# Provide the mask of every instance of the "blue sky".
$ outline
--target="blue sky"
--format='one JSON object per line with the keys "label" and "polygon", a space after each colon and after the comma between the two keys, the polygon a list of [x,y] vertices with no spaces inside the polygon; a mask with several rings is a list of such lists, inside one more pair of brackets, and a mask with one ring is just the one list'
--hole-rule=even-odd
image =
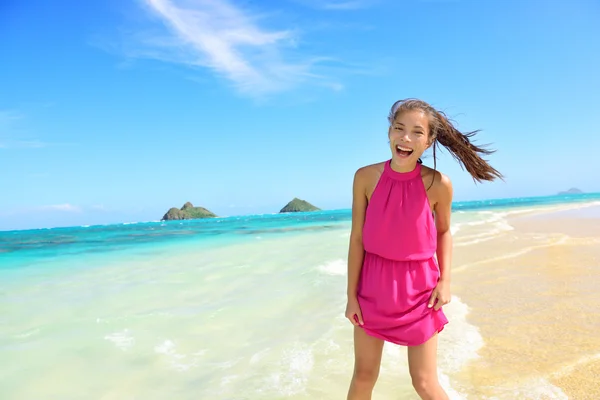
{"label": "blue sky", "polygon": [[7,0],[0,4],[0,229],[8,229],[121,222],[159,219],[169,207],[190,201],[222,215],[276,212],[295,195],[323,208],[350,208],[352,176],[357,167],[389,158],[386,117],[394,100],[418,96],[446,112],[465,130],[482,129],[477,142],[490,143],[499,151],[489,159],[506,177],[506,181],[476,185],[449,156],[441,156],[437,166],[454,181],[455,200],[544,195],[575,186],[589,192],[600,191],[600,158],[596,154],[600,141],[597,117],[600,106],[600,3],[594,0],[553,1],[347,0],[210,1],[206,0],[56,0]]}

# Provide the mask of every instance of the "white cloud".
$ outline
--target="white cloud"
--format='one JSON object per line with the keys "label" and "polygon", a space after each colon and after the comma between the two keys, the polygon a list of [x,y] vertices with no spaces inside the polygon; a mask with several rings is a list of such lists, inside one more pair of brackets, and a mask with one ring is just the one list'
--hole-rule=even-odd
{"label": "white cloud", "polygon": [[297,2],[313,8],[324,10],[335,11],[343,11],[356,10],[368,8],[374,5],[377,0],[332,0],[328,1],[322,0],[294,0]]}
{"label": "white cloud", "polygon": [[358,1],[337,1],[335,2],[331,1],[327,2],[323,2],[321,6],[323,9],[332,10],[354,10],[366,8],[371,5],[369,1],[362,1],[356,0]]}
{"label": "white cloud", "polygon": [[[264,21],[265,17],[259,17],[225,0],[142,0],[153,15],[157,16],[169,32],[165,35],[153,34],[149,36],[137,35],[138,44],[135,48],[126,50],[129,56],[151,58],[178,63],[194,67],[207,67],[233,84],[236,89],[244,94],[255,96],[291,89],[302,83],[311,82],[326,87],[339,88],[341,84],[314,71],[318,64],[331,59],[324,57],[303,57],[297,49],[298,39],[292,30],[270,30],[260,26],[258,21]],[[353,2],[335,3],[339,7]]]}

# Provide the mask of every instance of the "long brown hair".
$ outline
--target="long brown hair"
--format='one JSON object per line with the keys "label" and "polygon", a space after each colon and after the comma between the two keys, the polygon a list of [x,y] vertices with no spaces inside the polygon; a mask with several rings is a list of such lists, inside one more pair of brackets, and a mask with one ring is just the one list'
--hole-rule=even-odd
{"label": "long brown hair", "polygon": [[432,142],[434,165],[434,171],[436,168],[436,148],[440,144],[446,148],[454,158],[458,161],[462,168],[467,170],[476,182],[488,181],[492,181],[497,178],[503,179],[502,174],[495,169],[485,160],[480,156],[492,154],[496,150],[489,150],[483,147],[473,144],[470,140],[479,130],[463,133],[456,129],[446,115],[441,110],[440,112],[424,101],[416,99],[405,99],[395,102],[392,106],[388,118],[389,123],[393,124],[397,116],[401,113],[406,111],[417,110],[423,111],[428,117],[429,121],[429,138]]}

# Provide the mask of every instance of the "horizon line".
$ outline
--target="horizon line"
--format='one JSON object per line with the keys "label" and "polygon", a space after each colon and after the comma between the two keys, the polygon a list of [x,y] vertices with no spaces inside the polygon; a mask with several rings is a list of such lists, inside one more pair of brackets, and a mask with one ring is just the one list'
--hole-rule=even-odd
{"label": "horizon line", "polygon": [[[284,216],[336,212],[350,212],[351,208],[320,209],[314,211],[292,212],[280,212],[249,214],[237,214],[225,216],[219,216],[203,218],[176,220],[167,221],[162,219],[158,220],[150,220],[133,222],[129,221],[123,221],[104,224],[82,225],[70,225],[49,227],[16,229],[11,229],[5,230],[0,228],[0,234],[15,232],[33,231],[59,229],[86,228],[98,227],[116,225],[126,225],[156,223],[171,223],[175,221],[189,221],[214,220],[247,217],[274,216]],[[583,200],[600,200],[600,192],[586,192],[582,193],[565,193],[550,195],[544,195],[521,197],[511,197],[495,198],[480,200],[471,200],[453,201],[452,213],[460,211],[472,211],[484,208],[491,208],[511,206],[511,207],[526,206],[525,201],[533,199],[550,198],[554,197],[565,200],[575,197],[583,198]],[[454,205],[466,203],[486,203],[478,207],[470,208],[463,210],[459,208],[455,210]],[[509,200],[521,200],[520,202],[510,205],[506,203],[500,204],[489,204],[490,202],[503,201]],[[593,197],[598,195],[598,199]],[[587,199],[588,196],[593,198]]]}

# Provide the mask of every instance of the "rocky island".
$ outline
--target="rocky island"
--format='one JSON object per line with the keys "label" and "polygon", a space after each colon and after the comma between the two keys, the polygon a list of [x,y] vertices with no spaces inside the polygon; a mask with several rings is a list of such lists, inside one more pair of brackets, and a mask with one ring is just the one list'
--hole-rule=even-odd
{"label": "rocky island", "polygon": [[280,213],[299,212],[318,211],[321,209],[317,207],[304,200],[299,199],[295,198],[280,210]]}
{"label": "rocky island", "polygon": [[562,191],[557,194],[559,195],[578,194],[583,194],[584,192],[577,188],[572,188],[566,191]]}
{"label": "rocky island", "polygon": [[185,220],[190,219],[213,218],[217,216],[210,211],[202,207],[194,207],[191,202],[186,202],[181,209],[174,207],[170,209],[163,217],[161,220]]}

